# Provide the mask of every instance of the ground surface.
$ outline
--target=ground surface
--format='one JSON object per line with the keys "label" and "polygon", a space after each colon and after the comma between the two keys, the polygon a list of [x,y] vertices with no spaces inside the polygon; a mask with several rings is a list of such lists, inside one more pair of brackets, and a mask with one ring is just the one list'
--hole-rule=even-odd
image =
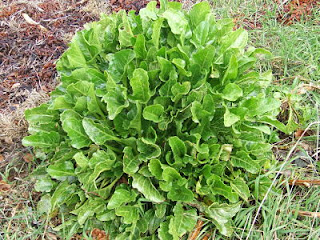
{"label": "ground surface", "polygon": [[[218,17],[233,17],[237,27],[243,27],[249,31],[252,46],[268,48],[275,55],[268,63],[259,65],[261,69],[272,68],[275,77],[274,86],[285,95],[280,118],[284,123],[295,122],[300,123],[300,130],[289,136],[281,136],[281,140],[274,146],[275,156],[283,166],[278,183],[283,180],[283,186],[280,192],[272,193],[264,204],[256,221],[254,219],[259,203],[246,209],[234,220],[237,226],[235,239],[316,239],[320,238],[320,218],[313,218],[302,216],[304,210],[308,214],[320,211],[320,189],[311,186],[319,176],[319,126],[320,116],[319,112],[320,52],[320,1],[312,0],[277,1],[273,0],[241,1],[222,1],[216,0],[210,2]],[[22,0],[5,0],[0,3],[0,239],[58,239],[51,227],[56,223],[42,220],[35,211],[39,194],[33,191],[29,174],[37,163],[29,149],[22,148],[20,141],[26,134],[27,126],[23,117],[24,110],[38,105],[48,99],[48,94],[57,85],[55,66],[55,62],[67,47],[72,35],[86,23],[98,19],[101,12],[106,12],[131,9],[138,10],[149,1],[123,0],[116,1],[98,0],[83,1],[73,0],[36,0],[32,1]],[[302,182],[300,187],[288,180],[297,178],[302,179],[311,179],[311,183]],[[197,1],[183,1],[186,10]],[[102,232],[94,232],[96,239],[106,239]],[[305,137],[299,139],[307,128]],[[211,238],[220,239],[219,234]],[[290,112],[294,119],[289,119]],[[253,223],[254,229],[249,231]]]}

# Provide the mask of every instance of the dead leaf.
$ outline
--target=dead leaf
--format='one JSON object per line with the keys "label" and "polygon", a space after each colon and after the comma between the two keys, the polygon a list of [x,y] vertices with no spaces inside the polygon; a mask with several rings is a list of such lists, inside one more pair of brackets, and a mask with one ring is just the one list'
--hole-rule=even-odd
{"label": "dead leaf", "polygon": [[203,240],[208,240],[209,239],[211,235],[210,234],[206,234],[202,239]]}
{"label": "dead leaf", "polygon": [[4,156],[0,154],[0,162],[4,161]]}
{"label": "dead leaf", "polygon": [[[320,212],[316,212],[302,211],[297,211],[299,216],[309,217],[320,218]],[[292,212],[295,213],[294,209]]]}
{"label": "dead leaf", "polygon": [[10,145],[13,144],[13,141],[11,137],[5,137],[4,139],[5,143],[10,144]]}
{"label": "dead leaf", "polygon": [[92,230],[91,235],[94,240],[108,240],[108,236],[107,236],[105,231],[104,231],[96,228]]}
{"label": "dead leaf", "polygon": [[199,219],[195,228],[189,237],[189,240],[196,240],[198,237],[201,231],[202,227],[204,223],[203,221]]}
{"label": "dead leaf", "polygon": [[304,186],[309,187],[314,185],[319,186],[320,186],[320,180],[312,179],[314,180],[309,180],[295,179],[297,180],[292,179],[290,180],[289,181],[289,185],[300,186]]}
{"label": "dead leaf", "polygon": [[28,153],[23,156],[24,161],[28,163],[32,162],[34,158],[32,154]]}
{"label": "dead leaf", "polygon": [[3,192],[8,191],[11,189],[11,185],[6,183],[5,181],[1,180],[0,183],[0,192],[3,191]]}
{"label": "dead leaf", "polygon": [[300,129],[298,129],[295,133],[295,138],[297,139],[301,137],[308,136],[314,135],[312,134],[314,133],[310,130],[304,131],[306,130]]}
{"label": "dead leaf", "polygon": [[52,233],[46,233],[45,236],[46,238],[44,239],[51,240],[57,240],[58,238],[56,237],[58,236]]}

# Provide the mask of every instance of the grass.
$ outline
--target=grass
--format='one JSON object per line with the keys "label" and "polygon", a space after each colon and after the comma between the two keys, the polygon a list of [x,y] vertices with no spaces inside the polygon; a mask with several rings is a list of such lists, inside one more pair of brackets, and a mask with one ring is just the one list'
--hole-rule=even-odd
{"label": "grass", "polygon": [[[285,164],[282,172],[290,171],[290,177],[319,179],[319,150],[320,96],[319,91],[307,91],[303,94],[299,94],[306,85],[319,85],[320,75],[320,10],[315,11],[309,20],[295,23],[289,26],[281,24],[277,20],[278,11],[282,9],[271,0],[257,1],[213,1],[214,9],[220,17],[236,17],[240,23],[246,27],[249,18],[252,22],[251,26],[262,26],[257,28],[248,29],[253,46],[266,48],[273,53],[273,58],[258,67],[262,69],[272,68],[275,78],[274,90],[282,92],[291,104],[301,125],[304,130],[310,123],[316,137],[308,141],[304,140],[297,144],[297,148]],[[278,182],[278,191],[272,191],[262,206],[257,221],[252,225],[260,202],[245,208],[238,214],[234,220],[236,226],[234,239],[320,239],[320,218],[302,217],[298,215],[298,211],[320,212],[320,188],[314,187],[309,188],[292,186],[288,185],[288,177],[282,175]],[[287,136],[283,144],[278,145],[287,146],[288,150],[281,153],[286,155],[296,141],[293,136]],[[310,165],[303,168],[297,166],[296,162],[300,161],[301,156],[303,152]],[[213,239],[225,239],[217,234]],[[312,149],[305,150],[306,145]],[[252,227],[253,231],[249,232]]]}
{"label": "grass", "polygon": [[[319,178],[320,165],[318,161],[319,149],[319,129],[320,113],[319,105],[320,101],[320,94],[316,90],[307,88],[304,94],[298,94],[307,86],[319,85],[320,75],[320,11],[314,11],[310,19],[287,26],[278,22],[277,17],[282,8],[271,0],[246,1],[234,0],[212,0],[213,8],[218,17],[236,17],[239,24],[249,29],[251,45],[266,48],[273,53],[273,58],[257,66],[262,70],[269,68],[273,70],[275,78],[274,90],[282,93],[293,108],[283,110],[285,118],[290,110],[294,112],[294,120],[300,120],[302,130],[311,124],[316,137],[310,139],[304,138],[298,142],[293,135],[288,136],[275,146],[277,159],[284,167],[281,172],[285,172],[288,176],[280,174],[276,182],[278,190],[270,192],[266,201],[261,204],[261,209],[258,215],[257,221],[253,222],[261,201],[251,204],[242,209],[234,220],[236,227],[233,239],[320,239],[320,218],[302,217],[298,215],[298,211],[320,212],[320,188],[312,187],[311,188],[288,185],[288,178]],[[51,229],[50,223],[38,216],[35,210],[38,197],[36,193],[32,192],[29,178],[25,178],[25,173],[31,170],[31,164],[23,163],[18,159],[9,163],[1,174],[3,180],[11,183],[13,189],[8,193],[0,193],[0,239],[41,239],[42,237],[54,239],[54,232],[50,233]],[[226,239],[217,232],[211,235],[211,239]],[[297,166],[301,159],[306,159],[307,165],[303,167]],[[286,156],[291,149],[293,153],[285,163]],[[269,174],[275,173],[279,170],[279,166],[274,166],[274,171]],[[13,171],[15,172],[15,179],[9,179]],[[207,233],[203,231],[203,236]],[[296,148],[292,149],[295,144]]]}

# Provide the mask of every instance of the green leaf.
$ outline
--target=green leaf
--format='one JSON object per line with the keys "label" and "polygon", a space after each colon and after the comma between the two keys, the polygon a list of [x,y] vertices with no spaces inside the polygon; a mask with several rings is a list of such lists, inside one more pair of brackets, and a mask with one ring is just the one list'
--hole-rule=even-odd
{"label": "green leaf", "polygon": [[243,178],[236,178],[238,179],[234,179],[230,184],[230,185],[235,192],[243,199],[246,201],[248,201],[248,198],[251,196],[249,188],[245,181],[244,182]]}
{"label": "green leaf", "polygon": [[227,185],[223,182],[219,176],[215,175],[211,175],[209,179],[207,181],[211,186],[211,190],[212,194],[215,194],[223,196],[227,199],[232,203],[238,202],[238,195],[232,191],[232,188]]}
{"label": "green leaf", "polygon": [[77,186],[74,184],[69,185],[68,181],[63,181],[65,182],[61,182],[56,188],[51,198],[51,212],[58,206],[64,203],[65,203],[65,201],[71,197],[73,193],[75,193]]}
{"label": "green leaf", "polygon": [[171,91],[173,95],[173,97],[171,98],[173,102],[178,102],[181,98],[183,95],[187,95],[189,92],[191,88],[191,86],[190,82],[186,81],[181,84],[180,83],[176,83],[172,86]]}
{"label": "green leaf", "polygon": [[116,217],[114,210],[105,210],[105,211],[101,213],[97,213],[97,218],[100,222],[101,221],[105,222],[114,220]]}
{"label": "green leaf", "polygon": [[43,104],[38,107],[31,109],[27,109],[25,112],[25,117],[28,122],[33,124],[37,123],[38,124],[46,124],[51,123],[57,121],[58,117],[58,115],[56,111],[48,110],[48,106],[47,104]]}
{"label": "green leaf", "polygon": [[59,133],[55,132],[38,132],[40,133],[32,134],[34,135],[24,137],[22,141],[22,144],[27,147],[29,146],[41,148],[53,148],[57,147],[60,143],[60,137]]}
{"label": "green leaf", "polygon": [[137,141],[138,150],[140,154],[139,158],[144,161],[148,159],[156,158],[160,156],[161,152],[161,148],[156,144],[155,144],[151,141],[148,139],[142,138]]}
{"label": "green leaf", "polygon": [[67,133],[71,140],[71,145],[75,148],[80,149],[84,147],[88,147],[91,143],[91,141],[88,137],[82,125],[82,116],[72,110],[65,110],[60,116],[61,121],[63,130]]}
{"label": "green leaf", "polygon": [[187,210],[183,209],[183,205],[181,203],[177,203],[173,210],[175,216],[170,219],[169,228],[169,232],[173,237],[174,240],[178,240],[179,239],[185,234],[193,230],[196,224],[197,218],[197,213],[195,209]]}
{"label": "green leaf", "polygon": [[227,70],[226,70],[222,80],[222,84],[224,84],[231,80],[233,80],[237,77],[238,73],[238,64],[237,59],[235,55],[232,55],[229,61],[228,67]]}
{"label": "green leaf", "polygon": [[183,13],[183,12],[175,10],[176,9],[167,9],[162,15],[168,22],[169,25],[172,32],[173,33],[179,35],[185,32],[188,25],[188,22]]}
{"label": "green leaf", "polygon": [[127,99],[127,89],[121,84],[116,84],[110,75],[109,75],[107,84],[107,88],[108,92],[103,96],[103,101],[107,104],[108,118],[112,121],[121,111],[129,106],[129,103]]}
{"label": "green leaf", "polygon": [[37,180],[34,187],[35,187],[35,191],[42,192],[50,192],[55,185],[55,182],[51,180],[51,178],[50,177],[46,175],[47,176],[42,176],[38,179]]}
{"label": "green leaf", "polygon": [[259,172],[260,171],[260,167],[259,164],[250,157],[249,154],[243,151],[238,151],[236,155],[231,157],[231,162],[234,167],[237,167],[242,168],[251,173],[255,174]]}
{"label": "green leaf", "polygon": [[67,91],[76,97],[78,97],[85,96],[86,98],[87,106],[89,111],[93,113],[98,113],[96,114],[104,115],[100,108],[99,102],[98,102],[94,88],[94,83],[85,81],[78,81],[78,82],[71,84],[67,87]]}
{"label": "green leaf", "polygon": [[233,31],[223,37],[223,41],[222,46],[224,50],[231,49],[236,49],[241,50],[247,45],[248,37],[248,32],[243,29],[240,28],[235,31]]}
{"label": "green leaf", "polygon": [[171,222],[167,221],[165,221],[160,224],[160,227],[158,231],[158,236],[160,240],[173,240],[173,236],[169,233],[169,223]]}
{"label": "green leaf", "polygon": [[71,212],[72,213],[78,216],[78,223],[81,225],[83,225],[89,217],[92,217],[95,213],[99,213],[104,207],[105,205],[103,200],[101,199],[88,199],[83,205]]}
{"label": "green leaf", "polygon": [[150,105],[144,108],[143,113],[143,117],[147,120],[152,121],[158,123],[162,121],[163,119],[162,115],[164,112],[164,107],[162,105],[158,104],[153,104],[155,105]]}
{"label": "green leaf", "polygon": [[213,61],[215,57],[215,48],[211,45],[209,45],[204,48],[200,49],[197,50],[192,57],[193,61],[197,64],[199,65],[200,69],[209,69],[213,63]]}
{"label": "green leaf", "polygon": [[71,99],[66,96],[60,96],[56,98],[55,98],[50,106],[50,109],[55,110],[57,110],[72,109],[74,105],[72,102],[72,99]]}
{"label": "green leaf", "polygon": [[186,154],[187,149],[183,141],[176,136],[175,136],[168,138],[169,144],[169,145],[171,148],[174,155],[174,158],[177,160],[175,161],[180,161]]}
{"label": "green leaf", "polygon": [[87,118],[83,118],[82,122],[83,128],[85,132],[93,142],[99,145],[102,145],[107,141],[117,140],[118,138],[114,136],[112,131],[107,127],[104,127],[106,126],[99,123],[96,123],[93,119]]}
{"label": "green leaf", "polygon": [[156,159],[151,159],[148,165],[148,168],[149,170],[152,174],[154,176],[159,180],[162,180],[162,172],[163,172],[160,160]]}
{"label": "green leaf", "polygon": [[51,208],[51,198],[50,194],[45,194],[47,195],[42,196],[40,200],[37,205],[37,209],[38,213],[43,214],[43,213],[48,214],[50,214]]}
{"label": "green leaf", "polygon": [[130,80],[130,84],[132,88],[133,92],[132,98],[135,100],[137,100],[143,103],[145,103],[149,101],[151,95],[149,87],[149,79],[148,74],[144,69],[138,68],[139,69],[135,69],[133,73],[133,77]]}
{"label": "green leaf", "polygon": [[134,46],[134,50],[136,54],[136,56],[140,58],[141,59],[145,59],[147,55],[146,42],[144,35],[140,34],[139,34],[136,39],[135,45]]}
{"label": "green leaf", "polygon": [[174,185],[173,185],[167,196],[168,198],[169,199],[173,201],[190,202],[191,202],[194,200],[194,196],[192,191],[182,186]]}
{"label": "green leaf", "polygon": [[161,218],[163,218],[165,216],[167,208],[167,205],[165,204],[158,204],[156,205],[156,209],[155,213],[156,217]]}
{"label": "green leaf", "polygon": [[115,212],[117,216],[119,216],[123,217],[123,221],[125,224],[129,224],[137,222],[139,219],[139,217],[138,208],[133,206],[122,206],[118,208],[116,208]]}
{"label": "green leaf", "polygon": [[211,8],[208,2],[206,1],[202,2],[201,2],[194,5],[190,11],[190,18],[192,22],[193,25],[196,26],[206,19],[207,14],[211,12]]}
{"label": "green leaf", "polygon": [[117,188],[110,199],[107,206],[108,209],[114,209],[118,208],[125,203],[126,203],[130,202],[135,201],[136,196],[129,191],[125,189],[123,189]]}
{"label": "green leaf", "polygon": [[230,101],[235,101],[239,99],[239,98],[243,96],[243,92],[241,88],[237,85],[234,83],[231,83],[227,84],[222,93],[222,97],[227,100]]}
{"label": "green leaf", "polygon": [[74,167],[72,162],[70,161],[65,161],[61,162],[58,162],[54,164],[49,166],[47,169],[47,171],[52,178],[61,179],[61,177],[75,176],[74,175]]}
{"label": "green leaf", "polygon": [[241,119],[240,118],[239,116],[234,114],[230,112],[228,108],[227,107],[224,115],[224,126],[226,127],[230,127]]}
{"label": "green leaf", "polygon": [[232,217],[236,215],[237,211],[238,213],[240,209],[240,203],[232,204],[222,204],[214,203],[209,207],[205,207],[205,212],[209,218],[211,218],[213,222],[216,226],[221,234],[222,234],[228,237],[232,236],[233,230],[231,225],[231,221]]}
{"label": "green leaf", "polygon": [[152,33],[152,41],[155,47],[158,49],[159,47],[160,38],[161,30],[163,24],[164,18],[161,18],[157,19],[157,20],[153,22]]}
{"label": "green leaf", "polygon": [[135,156],[134,157],[133,151],[131,147],[125,147],[123,151],[124,155],[123,156],[123,170],[125,173],[132,174],[136,173],[138,171],[140,163],[141,163],[137,155]]}
{"label": "green leaf", "polygon": [[119,83],[121,79],[127,70],[128,66],[135,57],[135,53],[133,50],[129,49],[124,49],[114,53],[111,57],[110,64],[109,66],[108,73],[111,74],[111,75],[115,82]]}
{"label": "green leaf", "polygon": [[133,177],[132,187],[135,188],[144,195],[144,197],[152,202],[156,203],[160,203],[164,201],[165,199],[161,194],[155,187],[152,183],[150,179],[138,174],[134,174]]}
{"label": "green leaf", "polygon": [[88,165],[89,161],[87,157],[85,156],[83,152],[80,152],[76,153],[73,157],[73,158],[76,162],[78,166],[82,168],[86,168]]}

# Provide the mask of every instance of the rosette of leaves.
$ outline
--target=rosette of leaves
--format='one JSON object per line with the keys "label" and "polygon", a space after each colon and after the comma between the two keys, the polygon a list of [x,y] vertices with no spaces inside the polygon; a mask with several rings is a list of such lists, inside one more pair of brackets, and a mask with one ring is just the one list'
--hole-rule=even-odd
{"label": "rosette of leaves", "polygon": [[64,223],[55,229],[71,235],[85,228],[97,228],[105,230],[111,239],[177,239],[186,238],[196,225],[197,220],[201,219],[224,235],[232,236],[232,218],[239,210],[242,204],[262,197],[270,183],[269,178],[259,176],[263,168],[269,164],[272,158],[270,142],[274,137],[270,126],[275,126],[285,131],[285,127],[276,120],[281,101],[274,98],[267,88],[272,78],[271,72],[255,72],[256,54],[270,54],[265,50],[247,46],[248,34],[244,29],[233,30],[234,25],[231,19],[216,20],[207,2],[198,3],[188,12],[182,11],[180,3],[162,0],[160,9],[156,8],[157,2],[151,2],[137,16],[133,11],[127,14],[123,11],[109,15],[102,15],[100,21],[91,23],[75,35],[67,50],[56,64],[62,83],[52,92],[50,102],[25,112],[30,134],[22,140],[24,145],[33,147],[37,157],[44,160],[34,174],[37,178],[35,189],[44,193],[37,209],[51,217],[63,213]]}

